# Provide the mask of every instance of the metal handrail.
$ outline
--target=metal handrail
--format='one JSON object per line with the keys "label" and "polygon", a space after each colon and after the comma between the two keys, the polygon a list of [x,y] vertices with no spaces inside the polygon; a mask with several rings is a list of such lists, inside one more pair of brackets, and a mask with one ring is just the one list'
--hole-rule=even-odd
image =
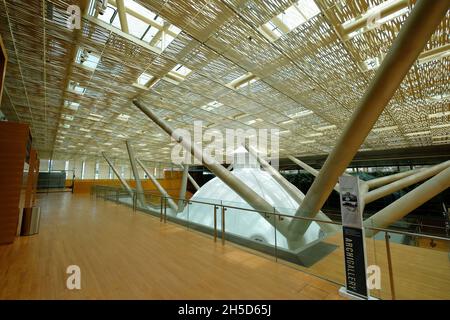
{"label": "metal handrail", "polygon": [[[202,201],[181,199],[177,197],[168,197],[175,201],[183,200],[190,204],[194,203],[215,206],[224,207],[228,209],[233,209],[251,212],[256,212],[262,214],[272,215],[280,217],[291,218],[301,220],[305,220],[313,222],[322,223],[326,223],[334,225],[342,226],[342,222],[333,221],[329,221],[318,219],[306,217],[302,217],[270,211],[255,210],[251,208],[244,208],[236,206],[223,204],[214,203]],[[377,231],[382,232],[386,232],[398,234],[415,237],[421,237],[436,240],[450,241],[450,237],[442,237],[419,233],[410,232],[391,229],[380,228],[365,226],[365,229]],[[114,190],[121,190],[121,187],[109,186],[93,186],[93,188],[105,189]],[[160,195],[150,194],[153,196],[165,199],[169,198]],[[144,194],[151,195],[148,193],[144,192]],[[167,213],[165,212],[164,217]]]}

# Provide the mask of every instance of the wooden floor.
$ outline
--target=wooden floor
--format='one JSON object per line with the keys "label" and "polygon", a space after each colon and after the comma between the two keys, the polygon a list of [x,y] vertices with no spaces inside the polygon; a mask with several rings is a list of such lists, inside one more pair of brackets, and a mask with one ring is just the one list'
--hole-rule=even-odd
{"label": "wooden floor", "polygon": [[[42,209],[40,235],[18,238],[13,245],[0,246],[0,299],[339,299],[338,286],[285,265],[243,250],[231,244],[215,244],[209,236],[190,231],[178,225],[160,223],[158,218],[133,212],[130,208],[107,201],[92,199],[86,195],[58,194],[40,195],[40,205]],[[78,265],[81,269],[81,290],[70,291],[66,287],[66,268],[70,265]]]}

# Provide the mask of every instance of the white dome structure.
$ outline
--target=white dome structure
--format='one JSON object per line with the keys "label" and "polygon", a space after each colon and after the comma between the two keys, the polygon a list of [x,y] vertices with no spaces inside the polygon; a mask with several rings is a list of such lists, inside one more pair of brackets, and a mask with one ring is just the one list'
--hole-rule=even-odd
{"label": "white dome structure", "polygon": [[[293,215],[298,207],[297,203],[277,182],[269,173],[260,169],[256,162],[245,149],[239,149],[235,152],[242,157],[241,151],[246,153],[245,164],[234,162],[234,169],[230,173],[238,178],[276,209],[281,214]],[[275,231],[273,226],[261,215],[255,212],[239,209],[227,208],[225,219],[225,232],[275,246]],[[190,200],[254,210],[251,206],[216,176],[200,188]],[[178,218],[214,229],[214,209],[212,205],[193,202],[176,217]],[[320,226],[313,221],[298,246],[302,247],[320,238]],[[277,231],[276,236],[276,246],[288,249],[288,242],[284,235]],[[221,214],[219,209],[217,215],[217,229],[221,231]]]}

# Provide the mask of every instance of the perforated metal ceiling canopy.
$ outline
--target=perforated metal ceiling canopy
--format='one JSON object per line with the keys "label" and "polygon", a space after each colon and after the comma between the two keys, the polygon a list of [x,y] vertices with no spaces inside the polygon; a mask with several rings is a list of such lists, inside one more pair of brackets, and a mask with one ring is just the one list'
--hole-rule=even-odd
{"label": "perforated metal ceiling canopy", "polygon": [[[131,6],[140,5],[154,14],[153,18],[141,10],[142,29],[133,27],[128,34],[120,30],[117,14],[110,21],[96,14],[94,3],[82,1],[0,0],[0,30],[9,58],[1,110],[9,120],[25,122],[31,125],[35,146],[43,157],[52,154],[54,159],[67,159],[70,154],[94,158],[99,157],[101,151],[107,151],[117,157],[126,156],[125,139],[132,140],[138,157],[149,160],[170,161],[170,138],[144,116],[132,103],[132,98],[138,98],[175,127],[192,131],[194,121],[203,121],[204,128],[243,128],[276,128],[280,130],[280,156],[291,154],[296,156],[322,154],[330,151],[408,15],[415,1],[399,0],[315,0],[208,0],[157,0],[125,1],[130,25],[138,16]],[[374,150],[450,143],[450,69],[449,12],[435,32],[366,140],[360,150]],[[68,4],[75,4],[88,9],[83,19],[81,30],[67,28]],[[109,1],[110,11],[119,6],[115,1]]]}

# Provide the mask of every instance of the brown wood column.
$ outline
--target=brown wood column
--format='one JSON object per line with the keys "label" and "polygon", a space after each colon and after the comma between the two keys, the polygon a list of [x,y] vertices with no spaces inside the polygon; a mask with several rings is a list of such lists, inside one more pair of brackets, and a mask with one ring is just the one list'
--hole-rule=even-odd
{"label": "brown wood column", "polygon": [[34,200],[33,192],[35,179],[36,173],[35,175],[36,167],[37,154],[36,150],[32,149],[30,155],[29,165],[28,178],[27,176],[26,191],[25,198],[24,207],[32,207],[33,205],[33,198]]}
{"label": "brown wood column", "polygon": [[31,139],[29,126],[25,124],[10,122],[0,122],[0,153],[1,151],[0,161],[0,244],[12,243],[16,236],[19,220],[19,213],[21,190],[23,185],[24,165],[27,160],[27,153],[31,151]]}

